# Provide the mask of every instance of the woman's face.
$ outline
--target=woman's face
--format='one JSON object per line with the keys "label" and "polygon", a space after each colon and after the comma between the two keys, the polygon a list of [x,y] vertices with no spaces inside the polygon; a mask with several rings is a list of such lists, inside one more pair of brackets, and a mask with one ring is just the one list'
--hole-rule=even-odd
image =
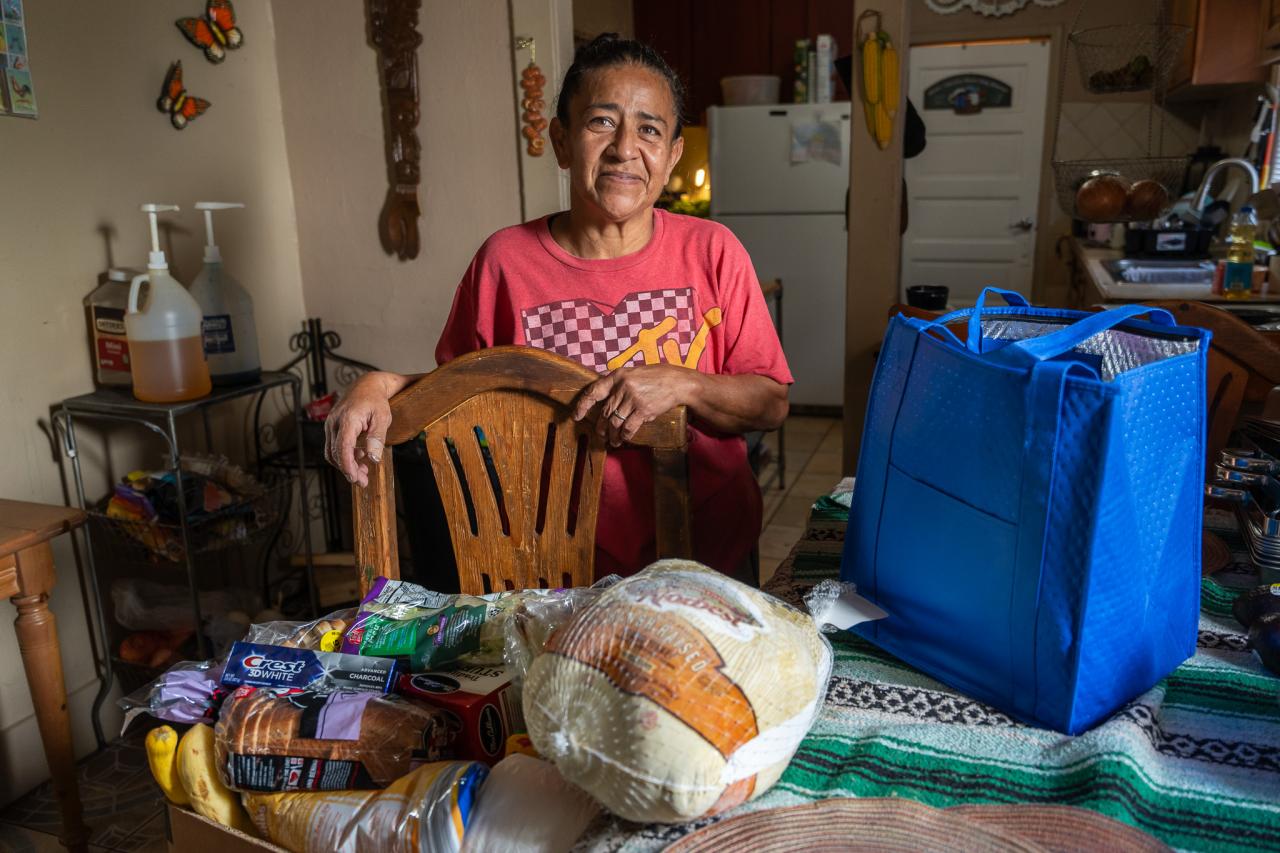
{"label": "woman's face", "polygon": [[611,222],[621,222],[648,210],[656,202],[683,150],[683,139],[674,137],[676,121],[670,87],[663,77],[642,65],[622,64],[589,72],[569,105],[569,122],[566,128],[556,118],[551,122],[550,133],[558,164],[569,171],[573,207],[585,204]]}

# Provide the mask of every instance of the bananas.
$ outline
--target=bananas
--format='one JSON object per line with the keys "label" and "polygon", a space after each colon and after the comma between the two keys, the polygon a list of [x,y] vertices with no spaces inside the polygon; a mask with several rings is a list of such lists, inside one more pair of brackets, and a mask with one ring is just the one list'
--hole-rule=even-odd
{"label": "bananas", "polygon": [[216,765],[214,731],[210,725],[196,723],[178,742],[176,767],[178,778],[194,809],[198,814],[224,825],[252,835],[256,833],[238,794],[228,789],[222,781]]}
{"label": "bananas", "polygon": [[880,149],[886,150],[892,138],[893,122],[897,110],[900,79],[899,56],[888,33],[882,30],[876,30],[865,38],[862,44],[862,98],[868,129]]}

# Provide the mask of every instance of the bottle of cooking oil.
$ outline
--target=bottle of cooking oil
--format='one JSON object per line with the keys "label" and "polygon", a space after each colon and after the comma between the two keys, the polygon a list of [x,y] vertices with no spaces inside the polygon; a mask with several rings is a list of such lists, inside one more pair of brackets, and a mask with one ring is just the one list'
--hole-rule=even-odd
{"label": "bottle of cooking oil", "polygon": [[1235,215],[1231,221],[1228,239],[1228,250],[1223,278],[1223,295],[1230,300],[1239,300],[1251,298],[1254,260],[1254,243],[1258,224],[1252,206],[1245,205]]}
{"label": "bottle of cooking oil", "polygon": [[[147,273],[134,277],[131,284],[125,322],[135,397],[146,402],[165,403],[191,400],[207,395],[211,389],[210,375],[205,356],[202,331],[202,312],[197,302],[178,281],[169,275],[166,257],[159,248],[157,214],[164,211],[178,211],[177,205],[143,204],[140,209],[149,215],[152,246]],[[140,301],[143,283],[148,284],[145,299]]]}

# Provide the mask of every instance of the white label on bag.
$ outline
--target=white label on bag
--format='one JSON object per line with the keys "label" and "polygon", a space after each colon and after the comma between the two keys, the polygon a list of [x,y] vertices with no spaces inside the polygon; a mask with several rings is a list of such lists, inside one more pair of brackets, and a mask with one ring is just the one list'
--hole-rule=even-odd
{"label": "white label on bag", "polygon": [[1172,232],[1156,234],[1156,251],[1180,251],[1186,249],[1187,234],[1179,232]]}

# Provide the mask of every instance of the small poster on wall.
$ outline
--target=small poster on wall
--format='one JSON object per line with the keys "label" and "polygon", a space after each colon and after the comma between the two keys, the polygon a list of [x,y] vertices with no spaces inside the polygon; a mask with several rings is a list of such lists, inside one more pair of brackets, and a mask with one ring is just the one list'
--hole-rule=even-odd
{"label": "small poster on wall", "polygon": [[28,46],[23,5],[23,0],[0,0],[0,85],[0,114],[31,118],[38,117],[36,97],[28,61]]}

